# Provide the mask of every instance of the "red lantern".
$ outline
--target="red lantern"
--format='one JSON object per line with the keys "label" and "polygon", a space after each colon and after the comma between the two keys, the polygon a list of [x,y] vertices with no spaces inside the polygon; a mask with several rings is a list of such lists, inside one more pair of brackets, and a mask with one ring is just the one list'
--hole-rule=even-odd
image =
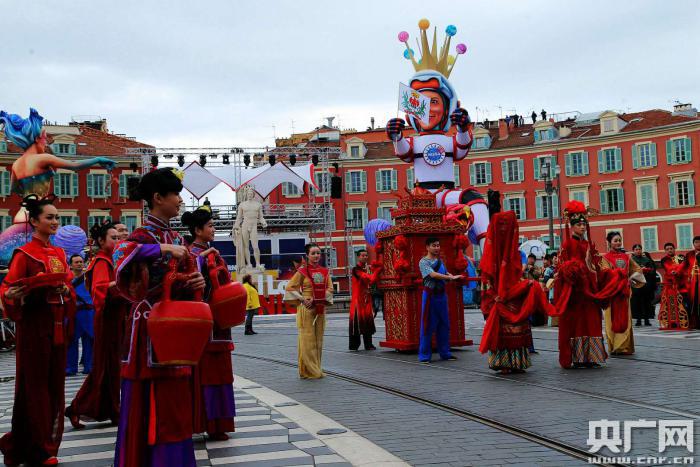
{"label": "red lantern", "polygon": [[195,292],[194,301],[171,301],[171,294],[173,282],[186,280],[191,272],[195,271],[194,260],[188,255],[188,271],[183,273],[177,273],[178,260],[172,259],[169,264],[170,270],[165,276],[163,283],[163,300],[155,304],[151,311],[147,324],[148,331],[158,363],[164,365],[197,365],[201,357],[204,349],[209,340],[213,326],[212,315],[209,305],[202,301],[202,291]]}
{"label": "red lantern", "polygon": [[212,290],[209,302],[214,320],[219,328],[226,329],[242,324],[245,320],[246,315],[247,293],[241,282],[231,282],[230,275],[228,269],[223,261],[217,264],[214,252],[208,256],[209,275],[212,287]]}

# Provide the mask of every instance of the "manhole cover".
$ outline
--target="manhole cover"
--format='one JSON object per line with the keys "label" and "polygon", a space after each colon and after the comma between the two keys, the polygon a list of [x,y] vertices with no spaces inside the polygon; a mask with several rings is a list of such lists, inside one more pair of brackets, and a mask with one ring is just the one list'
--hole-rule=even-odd
{"label": "manhole cover", "polygon": [[348,431],[347,430],[340,428],[331,428],[327,429],[323,429],[318,431],[317,434],[320,435],[332,435],[345,433]]}

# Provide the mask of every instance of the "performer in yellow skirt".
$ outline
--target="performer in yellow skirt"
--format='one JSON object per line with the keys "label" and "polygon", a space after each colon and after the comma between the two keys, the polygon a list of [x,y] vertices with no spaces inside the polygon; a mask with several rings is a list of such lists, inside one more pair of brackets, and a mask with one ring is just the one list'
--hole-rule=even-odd
{"label": "performer in yellow skirt", "polygon": [[328,269],[320,266],[321,251],[318,245],[312,243],[305,246],[307,260],[306,264],[300,267],[287,285],[286,290],[285,300],[297,304],[298,351],[299,373],[301,378],[317,379],[324,376],[321,365],[323,341],[323,335],[325,327],[325,306],[332,303],[333,299],[332,290],[332,284]]}

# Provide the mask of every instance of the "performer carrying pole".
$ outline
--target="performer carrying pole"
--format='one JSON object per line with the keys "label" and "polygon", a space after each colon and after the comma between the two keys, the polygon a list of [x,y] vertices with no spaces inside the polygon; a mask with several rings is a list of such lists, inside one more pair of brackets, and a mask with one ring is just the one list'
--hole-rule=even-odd
{"label": "performer carrying pole", "polygon": [[350,319],[349,336],[349,349],[355,351],[359,350],[360,344],[360,339],[362,338],[365,350],[375,350],[376,348],[372,343],[372,336],[376,331],[374,320],[374,314],[370,287],[376,283],[378,279],[378,275],[381,270],[381,266],[374,266],[370,269],[367,263],[369,256],[367,250],[363,249],[356,252],[357,264],[352,270],[352,286],[350,310],[349,315]]}
{"label": "performer carrying pole", "polygon": [[[70,275],[64,251],[50,243],[50,236],[56,233],[59,226],[59,213],[53,205],[54,195],[39,199],[35,194],[24,198],[22,205],[28,212],[29,222],[34,229],[32,240],[14,251],[7,275],[0,286],[0,298],[7,316],[16,322],[16,379],[12,417],[11,430],[0,439],[0,447],[6,465],[18,465],[22,463],[48,465],[58,465],[57,453],[62,439],[65,402],[64,395],[67,333],[63,322],[74,313],[75,304],[70,287]],[[42,284],[31,284],[42,274],[46,274],[47,278],[54,277],[53,281]]]}

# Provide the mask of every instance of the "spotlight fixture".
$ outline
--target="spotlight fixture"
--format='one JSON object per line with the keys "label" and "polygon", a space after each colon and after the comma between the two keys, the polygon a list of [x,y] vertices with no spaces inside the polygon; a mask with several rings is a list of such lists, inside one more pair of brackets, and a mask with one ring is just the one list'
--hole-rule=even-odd
{"label": "spotlight fixture", "polygon": [[251,158],[249,154],[244,154],[243,158],[243,162],[246,168],[247,167],[249,166],[251,162]]}
{"label": "spotlight fixture", "polygon": [[206,157],[207,156],[203,154],[199,156],[199,165],[203,167],[205,166],[207,162]]}
{"label": "spotlight fixture", "polygon": [[270,154],[269,157],[269,164],[272,166],[274,166],[276,162],[276,158],[275,154]]}
{"label": "spotlight fixture", "polygon": [[151,164],[153,167],[157,167],[158,165],[158,157],[157,155],[153,155],[152,157],[151,155]]}
{"label": "spotlight fixture", "polygon": [[223,155],[222,156],[222,160],[223,164],[228,165],[230,164],[229,155],[225,154]]}
{"label": "spotlight fixture", "polygon": [[336,173],[338,173],[339,169],[339,163],[337,162],[335,162],[332,164],[334,168]]}
{"label": "spotlight fixture", "polygon": [[164,154],[163,157],[165,159],[171,159],[173,156],[173,154],[171,154],[167,153],[169,154]]}
{"label": "spotlight fixture", "polygon": [[314,166],[318,165],[319,163],[319,156],[317,154],[313,154],[311,157],[312,162]]}
{"label": "spotlight fixture", "polygon": [[289,161],[292,166],[293,166],[296,164],[297,158],[296,154],[290,154],[289,157]]}
{"label": "spotlight fixture", "polygon": [[130,169],[134,172],[137,172],[138,168],[138,164],[135,162],[131,162],[129,165]]}
{"label": "spotlight fixture", "polygon": [[185,159],[184,155],[181,154],[177,156],[177,163],[179,167],[183,167],[185,163]]}
{"label": "spotlight fixture", "polygon": [[213,153],[208,156],[212,159],[217,159],[218,155],[215,153]]}

